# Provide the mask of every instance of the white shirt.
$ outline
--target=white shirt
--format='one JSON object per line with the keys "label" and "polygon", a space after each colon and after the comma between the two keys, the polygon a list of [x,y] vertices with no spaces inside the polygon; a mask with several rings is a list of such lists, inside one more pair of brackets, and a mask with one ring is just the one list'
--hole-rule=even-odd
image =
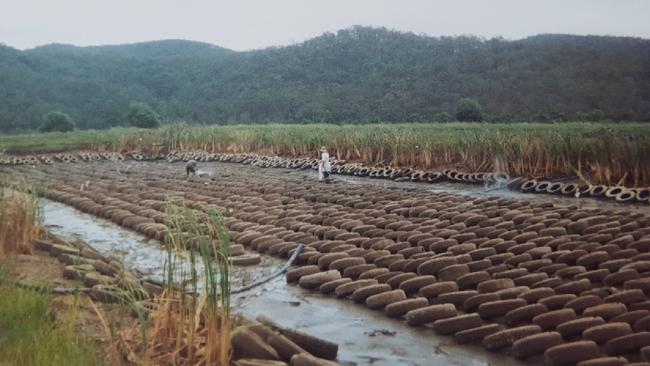
{"label": "white shirt", "polygon": [[331,166],[330,157],[328,152],[322,152],[321,155],[321,159],[323,163],[323,169],[328,172],[331,171]]}

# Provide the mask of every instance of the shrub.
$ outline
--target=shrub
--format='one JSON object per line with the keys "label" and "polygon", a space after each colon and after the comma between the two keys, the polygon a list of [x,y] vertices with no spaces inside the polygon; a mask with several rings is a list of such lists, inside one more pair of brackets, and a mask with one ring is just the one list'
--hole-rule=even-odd
{"label": "shrub", "polygon": [[43,122],[39,128],[39,132],[52,132],[56,131],[63,132],[68,132],[74,130],[74,124],[71,118],[66,114],[62,112],[54,111],[49,112],[43,116]]}
{"label": "shrub", "polygon": [[130,107],[126,117],[128,122],[131,126],[142,128],[156,128],[160,126],[160,117],[148,104],[142,103],[133,103]]}
{"label": "shrub", "polygon": [[482,120],[482,116],[480,104],[476,101],[472,99],[464,98],[459,101],[456,110],[456,117],[458,121],[467,122],[479,122]]}

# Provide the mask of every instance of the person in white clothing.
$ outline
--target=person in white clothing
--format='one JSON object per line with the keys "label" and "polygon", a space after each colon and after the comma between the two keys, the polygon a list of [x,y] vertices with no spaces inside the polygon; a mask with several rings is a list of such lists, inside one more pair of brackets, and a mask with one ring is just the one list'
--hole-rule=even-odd
{"label": "person in white clothing", "polygon": [[319,180],[328,182],[331,171],[331,163],[329,154],[326,148],[324,146],[320,148],[321,157],[319,163]]}

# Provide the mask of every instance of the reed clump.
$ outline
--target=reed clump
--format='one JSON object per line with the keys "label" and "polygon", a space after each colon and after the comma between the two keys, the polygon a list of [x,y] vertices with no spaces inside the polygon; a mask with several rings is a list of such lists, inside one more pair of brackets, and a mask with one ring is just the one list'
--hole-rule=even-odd
{"label": "reed clump", "polygon": [[190,209],[172,206],[167,211],[167,222],[168,231],[165,241],[167,256],[165,267],[164,292],[155,298],[150,312],[137,308],[137,303],[133,304],[139,313],[140,323],[136,345],[132,352],[140,353],[136,363],[144,365],[212,365],[227,366],[231,362],[230,335],[232,327],[230,308],[230,269],[228,259],[230,244],[221,216],[215,209],[200,216]]}
{"label": "reed clump", "polygon": [[42,236],[43,232],[43,227],[38,205],[38,199],[33,189],[25,185],[9,185],[0,181],[0,258],[15,254],[23,254],[32,253],[34,246],[34,240]]}

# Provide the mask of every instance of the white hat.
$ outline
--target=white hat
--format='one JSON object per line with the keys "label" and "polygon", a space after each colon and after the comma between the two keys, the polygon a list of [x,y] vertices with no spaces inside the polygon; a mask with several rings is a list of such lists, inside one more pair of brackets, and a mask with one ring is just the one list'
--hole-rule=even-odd
{"label": "white hat", "polygon": [[326,147],[324,146],[323,145],[320,149],[320,151],[327,151]]}

